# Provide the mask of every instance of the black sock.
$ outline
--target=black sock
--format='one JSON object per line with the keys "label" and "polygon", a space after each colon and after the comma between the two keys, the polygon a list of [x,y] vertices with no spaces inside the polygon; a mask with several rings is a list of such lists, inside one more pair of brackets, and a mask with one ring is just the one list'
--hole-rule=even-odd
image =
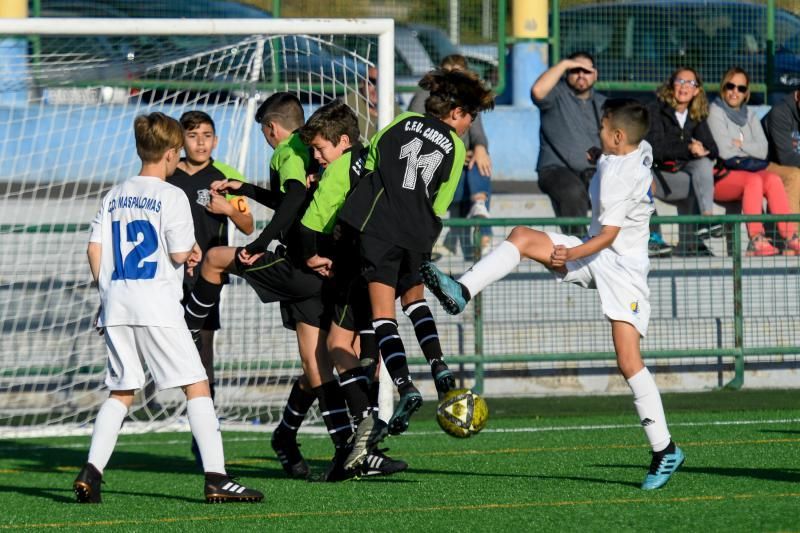
{"label": "black sock", "polygon": [[346,399],[350,415],[356,423],[365,417],[369,407],[369,383],[364,368],[358,366],[340,374],[340,384],[343,393]]}
{"label": "black sock", "polygon": [[369,397],[370,411],[377,414],[379,410],[379,398],[380,384],[378,379],[374,379],[374,380],[369,386]]}
{"label": "black sock", "polygon": [[[375,332],[373,329],[363,329],[359,331],[360,351],[359,356],[362,360],[369,359],[376,361],[378,360],[378,350]],[[371,381],[372,377],[373,376],[369,376]]]}
{"label": "black sock", "polygon": [[294,381],[289,397],[285,406],[280,424],[277,428],[284,434],[288,433],[295,436],[304,419],[317,397],[317,395],[312,392],[301,389],[300,382],[302,378],[298,377]]}
{"label": "black sock", "polygon": [[373,326],[375,331],[378,347],[387,370],[396,386],[401,393],[408,387],[412,387],[404,346],[398,332],[397,322],[393,319],[379,318],[373,321]]}
{"label": "black sock", "polygon": [[668,454],[675,453],[675,450],[676,446],[672,440],[671,439],[668,445],[665,449],[658,452],[654,452],[654,455],[657,455],[662,456]]}
{"label": "black sock", "polygon": [[220,299],[220,295],[223,285],[211,283],[206,280],[201,276],[199,276],[191,293],[187,298],[185,306],[185,318],[187,325],[190,330],[197,330],[201,329],[211,309],[214,305],[218,305]]}
{"label": "black sock", "polygon": [[443,357],[441,346],[435,321],[426,301],[423,299],[411,303],[403,308],[404,313],[408,316],[412,323],[418,341],[421,349],[425,357],[429,364],[436,360],[441,360]]}
{"label": "black sock", "polygon": [[319,401],[319,407],[330,437],[333,442],[335,447],[339,448],[345,446],[352,432],[352,428],[345,399],[338,382],[334,380],[325,383],[313,389]]}

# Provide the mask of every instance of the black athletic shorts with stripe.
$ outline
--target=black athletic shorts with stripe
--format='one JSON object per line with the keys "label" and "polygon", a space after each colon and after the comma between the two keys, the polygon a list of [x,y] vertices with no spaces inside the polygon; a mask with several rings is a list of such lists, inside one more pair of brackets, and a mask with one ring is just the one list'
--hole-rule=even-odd
{"label": "black athletic shorts with stripe", "polygon": [[379,282],[396,288],[396,293],[399,297],[412,287],[423,283],[419,271],[422,262],[430,260],[430,253],[424,253],[406,249],[383,240],[366,234],[361,234],[360,239],[361,263],[361,272],[364,279],[368,282]]}
{"label": "black athletic shorts with stripe", "polygon": [[298,321],[326,330],[330,321],[330,311],[323,306],[322,297],[323,278],[308,269],[297,267],[286,254],[284,247],[280,247],[274,252],[267,252],[252,265],[243,265],[239,259],[237,250],[235,262],[230,272],[243,278],[255,291],[262,303],[281,302],[281,313],[284,327],[294,330]]}

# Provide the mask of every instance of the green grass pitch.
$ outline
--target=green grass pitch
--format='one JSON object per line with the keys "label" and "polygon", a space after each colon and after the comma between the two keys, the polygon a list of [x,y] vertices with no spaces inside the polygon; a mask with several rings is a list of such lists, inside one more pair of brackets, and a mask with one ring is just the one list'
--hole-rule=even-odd
{"label": "green grass pitch", "polygon": [[[106,471],[102,505],[77,505],[70,486],[87,453],[89,437],[0,440],[0,530],[203,531],[544,531],[797,531],[800,527],[800,398],[797,391],[720,392],[663,395],[673,437],[686,453],[686,464],[663,489],[649,493],[638,489],[649,463],[648,449],[629,397],[551,398],[509,400],[489,399],[491,414],[488,429],[473,438],[460,440],[447,436],[435,425],[432,400],[414,417],[408,434],[386,440],[390,455],[410,462],[409,470],[395,476],[327,484],[286,479],[268,444],[269,433],[224,432],[229,471],[245,483],[266,492],[264,503],[208,505],[202,499],[202,478],[196,471],[189,450],[189,434],[123,435]],[[320,435],[301,434],[302,450],[315,470],[323,470],[332,454],[328,438]]]}

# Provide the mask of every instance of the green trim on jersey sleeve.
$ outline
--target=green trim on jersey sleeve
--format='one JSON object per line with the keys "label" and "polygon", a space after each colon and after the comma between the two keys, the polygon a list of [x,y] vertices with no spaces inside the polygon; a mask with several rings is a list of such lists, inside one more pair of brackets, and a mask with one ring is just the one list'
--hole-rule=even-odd
{"label": "green trim on jersey sleeve", "polygon": [[455,149],[452,166],[448,179],[441,184],[435,196],[433,203],[433,210],[436,215],[440,217],[446,213],[451,203],[453,198],[463,171],[466,152],[465,146],[455,131],[451,131],[451,137],[453,141]]}
{"label": "green trim on jersey sleeve", "polygon": [[275,149],[270,162],[270,168],[278,174],[280,182],[280,188],[281,192],[286,192],[285,184],[287,180],[293,179],[301,182],[305,188],[306,184],[306,171],[308,167],[310,158],[308,148],[295,132],[289,137],[280,142]]}
{"label": "green trim on jersey sleeve", "polygon": [[[212,164],[227,180],[235,180],[247,183],[246,177],[233,167],[217,160],[214,160]],[[226,199],[229,200],[239,197],[241,195],[226,194]]]}
{"label": "green trim on jersey sleeve", "polygon": [[366,171],[373,171],[377,166],[378,162],[377,160],[379,156],[377,147],[383,134],[399,122],[411,117],[425,117],[422,114],[413,112],[404,112],[398,116],[387,126],[375,134],[369,142],[370,148],[364,167]]}
{"label": "green trim on jersey sleeve", "polygon": [[339,213],[350,189],[350,167],[352,156],[352,151],[346,153],[328,165],[321,178],[318,187],[314,193],[311,201],[300,222],[306,227],[319,233],[328,234],[332,233]]}

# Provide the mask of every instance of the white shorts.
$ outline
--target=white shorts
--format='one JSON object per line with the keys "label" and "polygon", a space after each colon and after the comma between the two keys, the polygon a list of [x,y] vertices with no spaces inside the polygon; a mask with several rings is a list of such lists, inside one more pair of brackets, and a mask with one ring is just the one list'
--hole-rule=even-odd
{"label": "white shorts", "polygon": [[185,328],[171,328],[151,326],[111,326],[105,328],[105,338],[108,354],[107,372],[105,382],[110,390],[135,390],[145,386],[145,376],[142,359],[150,371],[159,390],[188,385],[206,380],[207,376],[189,330]]}
{"label": "white shorts", "polygon": [[[649,300],[649,288],[647,284],[647,277],[649,273],[649,257],[620,256],[607,248],[596,254],[568,263],[566,275],[555,273],[557,280],[577,284],[587,288],[598,290],[604,315],[610,320],[627,322],[633,325],[642,337],[646,336],[651,310]],[[563,245],[570,249],[584,243],[577,237],[551,232],[546,232],[555,245]]]}

